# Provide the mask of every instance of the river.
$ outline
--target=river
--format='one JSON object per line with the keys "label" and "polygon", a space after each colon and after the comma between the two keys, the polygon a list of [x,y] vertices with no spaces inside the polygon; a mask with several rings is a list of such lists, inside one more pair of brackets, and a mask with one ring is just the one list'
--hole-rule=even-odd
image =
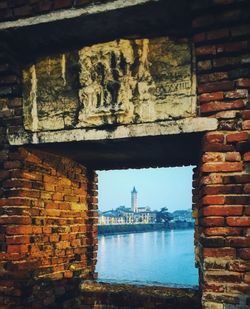
{"label": "river", "polygon": [[187,230],[155,231],[151,232],[124,234],[117,235],[99,236],[98,261],[96,270],[98,273],[99,280],[115,282],[120,282],[144,284],[183,285],[198,285],[198,272],[194,265],[194,232],[192,228]]}

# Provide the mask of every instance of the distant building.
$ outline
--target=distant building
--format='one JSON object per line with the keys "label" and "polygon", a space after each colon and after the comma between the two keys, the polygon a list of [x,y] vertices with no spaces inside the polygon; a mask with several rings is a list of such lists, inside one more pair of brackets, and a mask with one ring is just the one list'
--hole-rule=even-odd
{"label": "distant building", "polygon": [[135,188],[135,185],[133,189],[131,192],[131,209],[134,213],[138,211],[138,203],[137,196],[137,192]]}
{"label": "distant building", "polygon": [[128,208],[124,206],[120,206],[114,210],[111,210],[103,212],[99,212],[99,225],[103,225],[124,224],[138,224],[155,223],[156,221],[156,212],[151,211],[150,207],[146,206],[147,207],[138,207],[138,201],[137,197],[138,191],[137,193],[135,186],[131,192],[131,208]]}
{"label": "distant building", "polygon": [[[157,215],[158,211],[151,211],[150,207],[146,206],[147,207],[138,207],[138,202],[137,198],[138,194],[134,186],[131,192],[131,208],[124,206],[120,206],[114,210],[110,210],[103,212],[99,212],[99,216],[98,225],[106,225],[127,224],[147,224],[156,222]],[[183,227],[194,226],[194,220],[192,217],[192,209],[187,210],[177,210],[172,213],[172,218],[170,222],[172,227],[178,226]]]}

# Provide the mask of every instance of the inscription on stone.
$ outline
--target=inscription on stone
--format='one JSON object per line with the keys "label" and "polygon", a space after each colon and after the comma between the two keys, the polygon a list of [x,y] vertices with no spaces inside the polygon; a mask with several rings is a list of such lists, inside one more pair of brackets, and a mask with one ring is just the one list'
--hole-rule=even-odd
{"label": "inscription on stone", "polygon": [[[124,124],[150,122],[191,117],[196,116],[194,72],[192,72],[192,50],[188,40],[173,41],[166,37],[161,38],[128,40],[123,39],[105,43],[97,44],[83,48],[71,54],[55,56],[51,58],[42,59],[24,71],[24,105],[26,109],[26,127],[32,131],[60,129],[67,127],[73,127],[80,128],[101,126],[105,124]],[[29,121],[28,111],[32,115],[33,123]],[[34,126],[34,114],[38,116]]]}

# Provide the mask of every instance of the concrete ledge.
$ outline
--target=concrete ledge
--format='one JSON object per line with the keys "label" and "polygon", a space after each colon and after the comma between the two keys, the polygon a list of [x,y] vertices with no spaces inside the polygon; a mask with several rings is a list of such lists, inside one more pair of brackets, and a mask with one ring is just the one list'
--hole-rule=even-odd
{"label": "concrete ledge", "polygon": [[112,306],[112,308],[174,308],[185,309],[189,308],[196,309],[201,308],[200,299],[200,294],[197,289],[187,288],[180,288],[157,286],[147,286],[124,284],[116,284],[86,281],[80,285],[81,294],[80,299],[81,305],[90,305],[96,304],[105,306]]}
{"label": "concrete ledge", "polygon": [[127,138],[146,137],[174,135],[186,133],[204,132],[216,130],[218,126],[218,122],[217,119],[211,118],[188,118],[183,120],[171,121],[167,121],[152,123],[125,125],[116,126],[112,125],[108,126],[85,129],[74,129],[55,131],[48,131],[33,133],[21,130],[13,134],[8,134],[9,144],[14,145],[36,144],[53,143],[71,142],[82,141],[93,141],[110,140]]}

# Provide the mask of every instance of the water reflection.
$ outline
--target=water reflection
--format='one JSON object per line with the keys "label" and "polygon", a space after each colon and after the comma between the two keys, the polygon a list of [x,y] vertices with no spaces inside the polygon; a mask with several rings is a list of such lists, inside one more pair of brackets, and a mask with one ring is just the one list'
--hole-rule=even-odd
{"label": "water reflection", "polygon": [[178,230],[176,231],[158,231],[150,232],[108,236],[100,236],[99,241],[97,271],[100,279],[108,280],[132,282],[156,282],[162,284],[173,284],[198,285],[198,275],[197,270],[194,266],[194,259],[193,230]]}

